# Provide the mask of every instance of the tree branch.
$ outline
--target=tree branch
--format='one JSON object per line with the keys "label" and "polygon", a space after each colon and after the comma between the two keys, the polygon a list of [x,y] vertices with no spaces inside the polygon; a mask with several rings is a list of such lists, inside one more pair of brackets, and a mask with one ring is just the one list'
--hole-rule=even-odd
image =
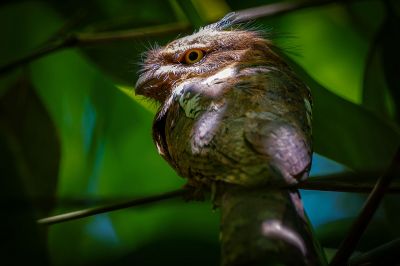
{"label": "tree branch", "polygon": [[[118,31],[95,33],[74,33],[70,35],[66,35],[51,43],[46,44],[44,47],[5,65],[0,67],[0,75],[5,74],[20,66],[31,62],[39,58],[54,52],[67,48],[87,45],[91,45],[108,42],[131,40],[141,38],[148,37],[163,36],[169,34],[180,33],[192,30],[192,27],[189,23],[183,22],[174,23],[124,31]],[[246,9],[240,10],[236,12],[238,22],[243,22],[253,20],[264,17],[271,17],[306,8],[314,7],[345,1],[341,0],[312,0],[312,1],[277,3]],[[50,39],[54,39],[52,36]]]}
{"label": "tree branch", "polygon": [[61,50],[70,46],[73,46],[72,39],[68,38],[61,41],[58,41],[50,43],[42,48],[40,48],[37,50],[28,55],[7,64],[1,67],[0,68],[0,75],[5,74],[15,69],[20,66],[24,65],[44,56],[51,53]]}
{"label": "tree branch", "polygon": [[[366,193],[372,190],[373,186],[372,182],[373,178],[373,174],[356,175],[353,173],[343,173],[337,174],[314,177],[296,186],[292,186],[289,188],[295,188],[309,190],[340,191],[338,192],[353,192]],[[188,189],[184,188],[152,196],[125,201],[104,206],[90,208],[68,213],[63,214],[41,219],[37,221],[40,224],[44,224],[48,225],[73,220],[116,210],[152,203],[185,195],[188,191]],[[389,188],[387,192],[396,193],[400,193],[400,184],[396,183]],[[363,178],[363,182],[358,182],[359,178]],[[344,181],[348,179],[354,180],[352,182]]]}
{"label": "tree branch", "polygon": [[400,249],[400,240],[399,238],[378,247],[374,249],[351,258],[348,265],[352,266],[373,265],[400,265],[400,257],[398,256],[398,252]]}
{"label": "tree branch", "polygon": [[192,29],[190,24],[185,22],[177,22],[173,23],[148,27],[137,29],[128,30],[97,33],[78,33],[74,36],[77,40],[77,46],[97,44],[109,42],[122,41],[144,38],[145,37],[159,37],[171,34],[176,34],[188,31]]}
{"label": "tree branch", "polygon": [[162,36],[170,34],[178,34],[190,30],[191,26],[187,23],[177,22],[179,23],[174,23],[137,29],[121,31],[117,31],[97,33],[73,33],[53,42],[49,43],[43,47],[21,58],[0,67],[0,75],[5,74],[22,65],[26,64],[51,53],[59,51],[66,48],[77,47],[96,44],[119,41],[132,40],[147,37]]}
{"label": "tree branch", "polygon": [[335,266],[346,265],[349,258],[355,249],[362,235],[376,211],[388,188],[393,178],[396,174],[400,173],[400,150],[399,148],[394,157],[391,165],[387,171],[385,175],[378,179],[374,188],[370,194],[362,210],[353,224],[348,234],[339,247],[338,251],[333,258],[330,264],[331,266]]}
{"label": "tree branch", "polygon": [[313,0],[311,1],[300,1],[280,2],[257,7],[240,10],[236,12],[237,18],[236,18],[238,22],[245,22],[254,20],[259,18],[272,17],[303,9],[320,6],[343,2],[344,3],[353,2],[358,0],[343,1],[345,0],[321,0],[317,1]]}
{"label": "tree branch", "polygon": [[[334,174],[322,176],[311,177],[306,181],[296,185],[296,188],[301,189],[309,190],[330,191],[342,192],[365,193],[370,193],[374,186],[377,180],[377,176],[380,176],[380,174],[376,172],[367,173],[363,173],[343,172],[345,173]],[[395,182],[387,189],[387,193],[400,193],[400,182]]]}
{"label": "tree branch", "polygon": [[115,204],[111,204],[107,206],[95,207],[81,210],[67,213],[45,218],[37,220],[37,224],[49,225],[68,221],[95,215],[131,207],[141,205],[152,203],[181,196],[185,194],[187,190],[185,189],[179,189],[153,196],[142,198],[132,200]]}

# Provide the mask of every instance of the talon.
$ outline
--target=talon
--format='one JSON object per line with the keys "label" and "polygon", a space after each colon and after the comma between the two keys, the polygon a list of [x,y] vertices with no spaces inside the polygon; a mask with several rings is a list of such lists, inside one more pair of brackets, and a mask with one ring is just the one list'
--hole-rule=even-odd
{"label": "talon", "polygon": [[205,189],[203,184],[196,182],[190,181],[183,187],[188,191],[184,194],[183,199],[186,201],[204,201],[205,199]]}

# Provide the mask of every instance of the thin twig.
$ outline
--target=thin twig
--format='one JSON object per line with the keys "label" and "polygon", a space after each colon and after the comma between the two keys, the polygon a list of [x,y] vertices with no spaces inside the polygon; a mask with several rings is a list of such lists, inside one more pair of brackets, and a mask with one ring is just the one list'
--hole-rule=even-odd
{"label": "thin twig", "polygon": [[157,195],[143,198],[136,199],[129,201],[113,204],[106,206],[96,207],[90,208],[68,213],[58,215],[41,219],[37,221],[38,224],[49,225],[78,219],[99,214],[113,211],[131,207],[139,205],[142,205],[156,202],[181,196],[185,194],[187,190],[185,189],[179,189]]}
{"label": "thin twig", "polygon": [[53,33],[50,37],[43,45],[58,41],[59,40],[64,38],[74,27],[78,26],[87,15],[88,13],[88,9],[86,8],[79,8],[72,16],[72,17],[67,20],[57,31]]}
{"label": "thin twig", "polygon": [[178,34],[190,30],[191,26],[187,23],[178,22],[180,23],[174,23],[137,29],[121,31],[117,31],[97,33],[75,33],[64,37],[59,40],[50,43],[26,56],[0,67],[0,75],[7,73],[22,65],[26,64],[51,53],[67,48],[97,44],[110,42],[139,39],[146,37],[162,36],[170,34]]}
{"label": "thin twig", "polygon": [[313,0],[309,1],[300,1],[280,2],[257,7],[240,10],[236,12],[236,20],[239,22],[245,22],[254,20],[260,18],[272,17],[303,9],[320,6],[343,2],[345,3],[357,1],[358,0],[343,1],[345,0],[320,0],[318,1]]}
{"label": "thin twig", "polygon": [[173,23],[148,27],[129,30],[117,31],[98,33],[78,33],[74,36],[76,36],[78,46],[85,45],[89,45],[110,42],[131,40],[138,39],[146,37],[159,37],[171,34],[176,34],[188,31],[192,29],[190,24],[183,22],[177,22]]}
{"label": "thin twig", "polygon": [[[308,180],[290,188],[307,190],[340,192],[361,193],[370,193],[377,179],[378,174],[372,176],[371,174],[360,175],[353,173],[343,173],[339,174],[311,177]],[[125,197],[103,197],[99,198],[95,197],[84,198],[70,197],[61,197],[57,199],[57,206],[65,208],[79,208],[91,206],[110,205],[119,202],[131,201],[133,198]],[[31,200],[35,202],[36,207],[47,206],[47,204],[51,198],[45,197],[35,197]],[[399,194],[400,192],[400,182],[392,182],[386,193]],[[13,208],[20,206],[20,199],[12,198],[5,198],[8,202],[12,203]]]}
{"label": "thin twig", "polygon": [[335,266],[346,265],[349,258],[355,249],[362,235],[372,218],[375,213],[389,186],[394,176],[400,172],[400,149],[398,149],[391,165],[387,171],[386,174],[379,178],[374,188],[370,194],[362,210],[353,224],[348,234],[339,247],[337,252],[331,261],[330,266]]}
{"label": "thin twig", "polygon": [[[117,31],[97,33],[75,33],[70,35],[66,35],[53,43],[50,43],[41,49],[39,49],[21,58],[0,67],[0,75],[7,73],[22,65],[32,62],[34,60],[53,52],[59,51],[63,49],[72,47],[97,44],[107,42],[130,40],[147,37],[162,36],[168,34],[187,32],[193,28],[191,25],[185,22],[174,23],[124,31]],[[237,20],[242,22],[249,21],[264,17],[271,17],[306,8],[321,6],[337,2],[341,2],[341,0],[313,0],[313,1],[277,3],[246,9],[240,10],[236,12]]]}
{"label": "thin twig", "polygon": [[[345,172],[343,173],[333,174],[329,175],[312,177],[305,181],[295,186],[297,187],[295,188],[308,190],[329,191],[343,192],[364,193],[370,193],[374,186],[377,180],[377,177],[381,175],[375,172],[367,173],[361,173]],[[396,182],[391,184],[388,188],[386,192],[389,193],[400,193],[400,183]]]}
{"label": "thin twig", "polygon": [[[357,182],[359,176],[352,173],[342,173],[340,174],[336,174],[317,177],[312,178],[294,187],[299,189],[312,190],[338,191],[343,192],[356,192],[363,193],[371,190],[372,186],[370,181],[373,175],[371,174],[367,174],[363,175],[364,182],[361,187],[359,182]],[[53,224],[90,216],[98,214],[117,210],[150,203],[154,203],[160,201],[184,195],[187,191],[187,189],[179,189],[173,191],[148,197],[124,201],[117,203],[110,204],[106,206],[96,207],[86,209],[45,218],[38,220],[38,224]],[[388,192],[396,193],[400,192],[400,184],[394,184],[388,190]],[[354,182],[342,181],[347,179],[354,179]]]}
{"label": "thin twig", "polygon": [[38,49],[30,54],[0,67],[0,75],[5,74],[15,69],[20,66],[24,65],[44,56],[54,52],[59,51],[65,48],[73,46],[75,42],[73,38],[66,38],[61,41],[53,42],[43,47]]}
{"label": "thin twig", "polygon": [[400,249],[400,238],[396,239],[391,241],[374,249],[369,251],[353,257],[350,259],[349,266],[376,265],[400,265],[400,257],[398,256],[398,252]]}

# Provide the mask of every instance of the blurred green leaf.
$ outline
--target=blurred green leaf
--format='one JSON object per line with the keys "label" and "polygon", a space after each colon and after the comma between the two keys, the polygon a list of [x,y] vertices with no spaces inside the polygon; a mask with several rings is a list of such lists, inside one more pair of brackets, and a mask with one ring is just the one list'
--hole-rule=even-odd
{"label": "blurred green leaf", "polygon": [[373,249],[359,255],[356,255],[351,258],[348,264],[349,266],[374,265],[397,265],[400,263],[400,259],[398,256],[398,252],[400,249],[400,239],[396,239]]}
{"label": "blurred green leaf", "polygon": [[[318,8],[310,8],[294,12],[280,18],[279,23],[276,30],[278,35],[283,35],[283,38],[277,39],[282,48],[297,56],[292,58],[297,62],[307,71],[310,76],[325,88],[331,92],[353,103],[361,103],[362,82],[365,55],[368,47],[364,39],[361,38],[349,22],[349,18],[345,8],[341,5],[324,5]],[[368,5],[368,1],[365,1],[361,4]]]}
{"label": "blurred green leaf", "polygon": [[[348,232],[352,223],[355,220],[352,218],[345,218],[343,219],[327,223],[318,227],[316,231],[317,236],[323,246],[331,248],[337,248],[343,240]],[[391,231],[387,229],[386,223],[384,219],[380,218],[376,218],[371,221],[359,243],[356,250],[359,251],[367,251],[375,247],[383,244],[390,241],[394,237]]]}
{"label": "blurred green leaf", "polygon": [[187,18],[190,22],[195,28],[198,28],[202,26],[206,23],[201,15],[200,15],[198,10],[194,4],[193,1],[189,0],[176,0],[176,1],[180,7],[181,7],[184,14],[186,14]]}
{"label": "blurred green leaf", "polygon": [[[388,92],[387,84],[385,79],[384,72],[382,65],[382,59],[381,55],[382,49],[381,43],[379,43],[379,40],[375,40],[373,44],[370,49],[368,60],[366,63],[365,74],[364,73],[363,100],[362,105],[371,110],[375,113],[387,118],[391,117],[391,111]],[[376,38],[380,39],[380,34],[378,34]]]}
{"label": "blurred green leaf", "polygon": [[121,90],[123,93],[127,95],[135,101],[137,102],[148,110],[152,113],[155,114],[157,111],[158,107],[156,103],[151,101],[147,99],[142,96],[135,95],[134,89],[131,87],[121,85],[117,85],[117,88]]}
{"label": "blurred green leaf", "polygon": [[36,0],[36,2],[23,2],[15,4],[11,4],[4,6],[0,9],[0,28],[2,32],[7,38],[0,43],[0,50],[5,51],[0,58],[0,66],[8,62],[28,53],[37,48],[49,38],[61,25],[61,19],[45,4]]}
{"label": "blurred green leaf", "polygon": [[59,142],[56,130],[45,108],[36,94],[28,77],[24,76],[0,98],[0,121],[1,171],[2,175],[0,187],[1,207],[3,213],[1,221],[2,233],[2,239],[7,242],[6,249],[2,248],[2,262],[6,261],[7,265],[19,265],[29,263],[48,265],[44,228],[38,228],[35,220],[45,215],[54,207],[60,157]]}
{"label": "blurred green leaf", "polygon": [[[114,260],[104,263],[99,263],[100,266],[110,265],[114,266],[137,265],[147,266],[170,265],[181,265],[202,266],[206,265],[211,266],[215,266],[219,265],[219,245],[217,241],[209,241],[189,235],[180,235],[176,237],[168,236],[159,237],[161,238],[156,242],[149,243],[134,251]],[[163,248],[159,249],[161,245]]]}
{"label": "blurred green leaf", "polygon": [[387,168],[400,142],[400,136],[397,128],[393,125],[379,118],[371,112],[360,106],[345,100],[329,91],[323,87],[306,73],[302,68],[292,62],[293,67],[310,87],[311,87],[314,101],[313,116],[314,117],[313,124],[314,148],[316,152],[331,159],[343,164],[356,171],[382,171]]}
{"label": "blurred green leaf", "polygon": [[383,64],[384,72],[388,86],[394,102],[394,106],[396,118],[398,123],[400,123],[400,78],[399,74],[400,68],[400,53],[399,49],[400,45],[400,19],[394,12],[389,10],[392,7],[388,7],[389,12],[388,17],[385,22],[382,26],[382,35],[381,33],[382,41],[382,52]]}
{"label": "blurred green leaf", "polygon": [[[151,125],[155,107],[133,96],[129,90],[135,79],[139,55],[153,41],[163,42],[176,37],[172,35],[144,40],[96,45],[52,54],[29,65],[32,81],[36,91],[54,121],[61,138],[62,152],[58,195],[65,199],[76,197],[86,199],[140,197],[176,188],[186,183],[158,156],[151,139]],[[361,39],[352,27],[352,19],[341,5],[331,5],[326,8],[310,9],[279,18],[259,20],[275,27],[278,32],[288,32],[301,35],[292,42],[303,45],[304,55],[299,61],[313,77],[298,69],[313,91],[315,104],[314,113],[314,130],[316,151],[355,170],[380,170],[386,167],[399,141],[398,129],[361,107],[336,96],[341,95],[354,102],[359,102],[361,74],[364,67],[363,59],[368,46],[364,34]],[[131,210],[125,210],[53,226],[49,232],[48,242],[52,265],[127,264],[151,265],[156,264],[209,264],[217,261],[218,215],[212,214],[209,203],[185,203],[174,201]],[[83,1],[46,1],[11,4],[0,8],[0,26],[7,36],[0,45],[1,51],[7,51],[1,62],[16,58],[32,50],[60,29],[90,33],[137,28],[180,21],[186,18],[176,1]],[[221,0],[220,6],[194,1],[194,5],[202,18],[209,18],[212,7],[214,14],[221,14],[230,8],[234,10],[266,3],[260,0],[250,2],[226,1]],[[22,226],[28,228],[25,250],[37,241],[32,214],[11,213],[10,217],[21,222],[10,228],[15,231]],[[325,243],[336,247],[347,225],[338,223],[332,227],[332,235],[324,234]],[[27,198],[15,178],[2,182],[1,187],[23,199]],[[8,93],[8,89],[18,76],[16,72],[0,80],[1,94]],[[16,176],[12,152],[5,152],[3,161],[9,168],[9,176]],[[393,215],[393,223],[386,229],[395,232],[396,205],[388,203],[385,214]],[[335,213],[324,220],[329,221],[343,217],[342,208],[328,209]],[[361,7],[376,15],[375,5],[362,1]],[[39,258],[46,252],[41,244],[34,250]],[[331,206],[336,206],[339,199],[331,197]],[[321,210],[317,206],[312,211],[321,217]],[[66,19],[63,27],[59,16],[55,10]],[[371,20],[366,27],[375,27],[377,23]],[[321,193],[314,195],[318,202],[323,198]],[[365,82],[372,88],[376,79]],[[33,119],[30,127],[40,128]],[[354,205],[344,214],[354,213]],[[377,65],[371,65],[368,70],[373,72]],[[20,233],[13,243],[20,243]],[[83,10],[84,17],[74,16]],[[87,199],[86,205],[93,204]],[[64,212],[60,207],[56,212]],[[26,199],[23,204],[30,205]]]}
{"label": "blurred green leaf", "polygon": [[11,136],[4,129],[3,122],[0,122],[0,170],[1,174],[0,183],[0,206],[2,213],[0,224],[1,227],[0,236],[4,244],[0,249],[0,261],[2,265],[26,265],[30,264],[39,265],[49,265],[47,255],[45,234],[36,224],[34,210],[26,194],[23,183],[16,148]]}
{"label": "blurred green leaf", "polygon": [[351,27],[355,29],[357,34],[358,35],[368,41],[372,41],[374,37],[375,33],[379,28],[384,19],[385,13],[384,7],[381,1],[350,1],[343,6],[346,11],[348,20]]}
{"label": "blurred green leaf", "polygon": [[[149,0],[140,2],[124,0],[125,1],[111,1],[104,0],[92,2],[81,7],[86,13],[85,20],[80,23],[80,26],[74,29],[83,32],[101,32],[108,31],[140,28],[165,24],[176,22],[180,14],[175,14],[175,10],[168,1]],[[131,86],[135,82],[138,69],[138,64],[141,60],[140,55],[149,47],[153,46],[157,42],[165,42],[176,37],[176,34],[165,34],[167,35],[159,38],[149,38],[145,40],[137,40],[99,44],[92,46],[87,46],[79,48],[104,72],[108,74],[118,83]],[[72,8],[74,5],[69,4],[71,11],[65,13],[65,3],[61,1],[53,1],[54,6],[68,17],[75,12]]]}
{"label": "blurred green leaf", "polygon": [[[14,3],[2,6],[0,9],[0,30],[5,37],[0,43],[0,51],[2,51],[0,58],[0,64],[1,66],[25,55],[37,48],[49,38],[57,29],[60,25],[61,20],[59,18],[48,6],[41,2],[29,2],[19,1],[18,3]],[[0,95],[6,91],[21,75],[20,71],[15,71],[6,76],[0,77]]]}
{"label": "blurred green leaf", "polygon": [[399,109],[400,99],[399,86],[400,80],[398,76],[398,71],[400,68],[400,54],[398,50],[400,43],[399,33],[400,19],[391,11],[389,6],[387,17],[378,30],[371,46],[365,72],[364,79],[363,104],[370,109],[379,114],[389,117],[395,117],[399,118],[400,113]]}
{"label": "blurred green leaf", "polygon": [[[185,181],[177,175],[157,153],[151,138],[151,126],[153,114],[119,90],[91,64],[75,51],[65,51],[44,58],[32,64],[32,78],[43,100],[57,122],[62,138],[63,149],[59,188],[59,195],[65,198],[73,196],[84,197],[106,197],[111,198],[144,196],[176,188],[183,185]],[[95,217],[52,227],[49,236],[50,250],[55,265],[92,263],[94,261],[110,259],[131,252],[168,235],[174,227],[173,235],[188,235],[205,239],[218,238],[218,215],[213,215],[209,203],[199,204],[179,202],[178,207],[158,205],[153,205],[147,209],[136,209],[113,213],[104,217]],[[108,229],[94,229],[99,222]],[[56,212],[64,212],[63,208]]]}
{"label": "blurred green leaf", "polygon": [[36,94],[28,77],[23,77],[0,98],[0,119],[2,126],[2,130],[8,135],[8,139],[12,148],[15,152],[14,158],[17,163],[19,173],[22,179],[21,181],[28,196],[40,212],[40,215],[48,214],[54,205],[55,196],[57,185],[58,173],[60,157],[60,148],[58,134],[54,125],[45,108]]}
{"label": "blurred green leaf", "polygon": [[[211,22],[216,21],[220,19],[226,15],[228,13],[232,11],[227,3],[227,1],[223,0],[192,0],[192,2],[194,6],[198,11],[200,16],[202,16],[204,21]],[[205,25],[200,25],[203,26]]]}
{"label": "blurred green leaf", "polygon": [[382,204],[382,206],[383,212],[385,216],[387,224],[386,224],[388,231],[389,229],[392,233],[393,237],[395,236],[400,237],[399,223],[400,223],[399,209],[400,207],[400,196],[398,195],[386,195]]}

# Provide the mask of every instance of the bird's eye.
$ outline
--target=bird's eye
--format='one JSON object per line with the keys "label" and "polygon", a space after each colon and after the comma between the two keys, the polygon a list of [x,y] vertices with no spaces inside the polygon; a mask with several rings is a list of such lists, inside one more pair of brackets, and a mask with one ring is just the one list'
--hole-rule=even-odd
{"label": "bird's eye", "polygon": [[204,52],[202,50],[198,49],[188,49],[190,50],[186,51],[181,61],[181,63],[189,64],[193,64],[200,61],[204,56]]}

